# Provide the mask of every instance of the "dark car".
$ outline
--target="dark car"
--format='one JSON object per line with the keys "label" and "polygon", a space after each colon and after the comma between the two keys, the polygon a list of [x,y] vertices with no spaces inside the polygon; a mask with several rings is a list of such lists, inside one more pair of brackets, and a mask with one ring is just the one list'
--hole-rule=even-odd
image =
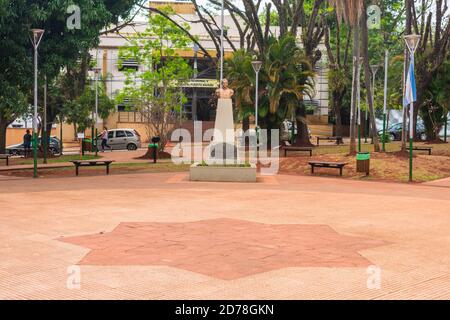
{"label": "dark car", "polygon": [[[387,130],[387,134],[389,135],[390,141],[400,141],[402,136],[402,123],[398,123],[391,125]],[[417,124],[417,133],[418,137],[422,140],[426,140],[427,136],[426,135],[426,131],[424,126],[423,123],[419,122]],[[383,132],[382,130],[381,130],[377,132],[381,137]],[[409,127],[406,129],[409,130]]]}
{"label": "dark car", "polygon": [[[24,145],[22,142],[21,144],[15,144],[17,145],[8,146],[5,151],[11,155],[25,155],[25,150]],[[50,139],[49,148],[48,146],[49,152],[53,155],[60,154],[60,140],[53,136]],[[41,145],[41,137],[39,137],[39,145]]]}

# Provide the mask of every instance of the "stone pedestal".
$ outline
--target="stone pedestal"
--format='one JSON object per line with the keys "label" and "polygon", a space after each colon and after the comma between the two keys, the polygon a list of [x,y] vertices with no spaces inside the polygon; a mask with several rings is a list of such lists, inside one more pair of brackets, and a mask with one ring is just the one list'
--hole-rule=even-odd
{"label": "stone pedestal", "polygon": [[232,99],[219,99],[218,102],[215,122],[214,143],[225,143],[234,144],[235,137],[234,136],[234,125],[233,116]]}
{"label": "stone pedestal", "polygon": [[210,157],[209,162],[224,162],[228,163],[237,161],[238,156],[237,148],[235,144],[235,134],[233,116],[232,99],[219,99],[217,108],[213,140],[210,146]]}

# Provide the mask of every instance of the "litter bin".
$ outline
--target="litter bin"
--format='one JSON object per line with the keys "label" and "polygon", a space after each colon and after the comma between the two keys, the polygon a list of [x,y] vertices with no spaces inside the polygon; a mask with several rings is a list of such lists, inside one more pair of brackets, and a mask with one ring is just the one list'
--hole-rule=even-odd
{"label": "litter bin", "polygon": [[155,164],[157,161],[157,157],[158,149],[159,145],[158,144],[160,141],[160,137],[159,137],[155,136],[157,137],[152,137],[151,141],[153,142],[147,146],[154,151],[152,153],[153,155],[153,159]]}
{"label": "litter bin", "polygon": [[83,138],[82,143],[83,152],[91,152],[93,151],[92,144],[92,140],[90,139],[84,139]]}
{"label": "litter bin", "polygon": [[368,176],[370,172],[370,153],[368,152],[360,152],[362,153],[357,153],[356,159],[357,161],[357,172],[364,173]]}

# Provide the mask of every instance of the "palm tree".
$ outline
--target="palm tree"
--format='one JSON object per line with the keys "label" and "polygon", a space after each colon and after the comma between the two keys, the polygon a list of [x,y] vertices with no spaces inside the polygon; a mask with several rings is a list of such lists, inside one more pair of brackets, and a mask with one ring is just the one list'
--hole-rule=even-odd
{"label": "palm tree", "polygon": [[314,92],[314,73],[309,61],[297,44],[294,37],[290,35],[286,35],[277,41],[272,42],[266,52],[264,69],[267,75],[267,93],[269,101],[269,110],[270,114],[278,114],[278,118],[282,121],[287,118],[295,118],[297,123],[297,134],[294,145],[305,146],[311,145],[308,132],[306,118],[306,111],[303,102],[305,95],[312,97]]}
{"label": "palm tree", "polygon": [[249,127],[249,116],[254,114],[254,110],[253,99],[254,95],[253,86],[256,78],[251,64],[252,60],[252,55],[244,50],[237,50],[230,59],[226,61],[227,73],[228,80],[230,81],[230,86],[235,90],[235,104],[239,112],[239,116],[243,123],[243,130],[246,131]]}
{"label": "palm tree", "polygon": [[[259,119],[261,124],[268,129],[279,129],[281,122],[296,113],[298,129],[305,122],[305,117],[298,116],[304,109],[302,102],[305,95],[311,96],[314,91],[313,72],[308,60],[298,46],[293,36],[287,35],[279,39],[272,38],[268,41],[268,45],[263,58],[263,64],[260,74],[259,82],[260,86],[259,95]],[[255,74],[251,64],[253,58],[251,53],[243,51],[238,51],[227,62],[226,67],[231,86],[235,91],[235,97],[236,105],[244,119],[250,114],[254,114]],[[300,143],[301,133],[299,129],[297,139]]]}
{"label": "palm tree", "polygon": [[331,4],[334,6],[339,23],[343,20],[351,26],[353,30],[353,34],[354,38],[353,43],[353,62],[354,66],[353,70],[352,93],[350,128],[350,145],[349,154],[356,154],[356,129],[355,131],[356,123],[357,84],[360,73],[360,40],[359,42],[360,36],[359,26],[362,14],[364,4],[364,0],[330,0]]}

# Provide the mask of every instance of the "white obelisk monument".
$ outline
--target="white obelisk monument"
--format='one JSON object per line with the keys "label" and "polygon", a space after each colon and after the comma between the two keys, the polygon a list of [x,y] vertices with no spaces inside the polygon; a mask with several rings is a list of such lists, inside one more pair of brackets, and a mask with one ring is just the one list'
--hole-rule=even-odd
{"label": "white obelisk monument", "polygon": [[217,89],[216,94],[218,98],[218,102],[215,121],[213,140],[210,146],[210,154],[211,158],[209,161],[216,162],[234,163],[237,159],[237,149],[235,143],[235,135],[233,115],[232,98],[234,91],[228,87],[228,83],[227,79],[223,79],[221,88]]}
{"label": "white obelisk monument", "polygon": [[225,162],[236,161],[237,157],[237,149],[235,143],[235,136],[233,116],[232,98],[234,91],[228,87],[228,80],[223,78],[224,60],[224,0],[222,0],[221,15],[221,35],[220,78],[220,87],[215,91],[218,99],[213,140],[210,146],[210,151],[211,161],[223,161]]}

